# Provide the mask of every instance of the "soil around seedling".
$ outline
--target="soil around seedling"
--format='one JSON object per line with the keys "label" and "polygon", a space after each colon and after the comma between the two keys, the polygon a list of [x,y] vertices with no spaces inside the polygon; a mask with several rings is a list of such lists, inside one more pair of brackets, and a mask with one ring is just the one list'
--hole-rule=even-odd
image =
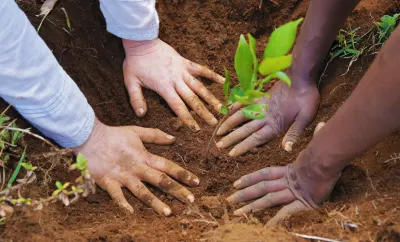
{"label": "soil around seedling", "polygon": [[[278,137],[240,157],[232,158],[228,156],[228,150],[219,150],[213,144],[208,160],[204,160],[205,147],[214,129],[196,117],[203,130],[194,133],[180,123],[164,100],[152,91],[144,90],[149,112],[144,118],[138,118],[131,107],[122,77],[123,48],[120,39],[106,32],[105,23],[97,1],[74,0],[70,1],[61,0],[41,27],[40,34],[59,62],[84,93],[99,119],[107,125],[135,125],[160,129],[177,137],[176,143],[171,146],[146,145],[149,151],[172,160],[198,175],[201,180],[199,187],[191,189],[196,198],[194,205],[189,207],[157,189],[150,187],[154,194],[173,209],[174,215],[168,218],[158,215],[139,201],[129,191],[124,190],[125,196],[134,209],[134,214],[127,214],[114,203],[106,192],[98,189],[97,193],[68,207],[58,203],[51,204],[39,213],[19,208],[5,226],[0,227],[0,241],[204,241],[303,241],[291,233],[305,234],[346,241],[400,241],[400,160],[386,161],[395,153],[400,152],[400,133],[393,134],[355,160],[345,169],[330,198],[320,209],[306,212],[290,217],[278,228],[263,228],[264,224],[278,211],[279,207],[257,212],[250,218],[233,218],[232,211],[240,206],[231,206],[223,200],[233,192],[232,183],[240,176],[264,167],[285,165],[293,161],[311,139],[317,123],[328,120],[349,96],[374,59],[373,55],[360,57],[345,76],[341,76],[347,69],[348,61],[336,59],[330,64],[320,85],[321,103],[317,117],[307,129],[290,154],[279,147],[282,137]],[[233,71],[233,58],[240,33],[250,33],[264,45],[273,28],[289,21],[305,15],[309,0],[274,1],[246,0],[161,0],[156,3],[161,22],[160,38],[171,45],[184,57],[208,66],[223,75],[224,66]],[[346,23],[354,28],[360,26],[363,33],[374,26],[372,19],[378,20],[383,14],[399,13],[399,2],[394,0],[363,0]],[[40,5],[32,0],[19,3],[35,27],[39,25],[40,19],[34,16],[39,13]],[[54,180],[73,181],[75,176],[62,165],[58,165],[50,174]],[[47,152],[49,148],[27,136],[28,153],[32,156]],[[49,191],[40,186],[43,176],[38,174],[38,187],[32,185],[28,195],[35,197],[48,195]],[[206,85],[219,99],[223,100],[222,86],[203,80]],[[68,13],[72,27],[71,36],[63,30],[66,26],[64,13],[60,9],[62,5]],[[19,125],[26,128],[30,125],[20,118]],[[226,223],[226,213],[234,223]],[[9,115],[19,118],[15,111]],[[2,102],[0,107],[5,108],[6,104]],[[259,54],[264,50],[257,48]]]}

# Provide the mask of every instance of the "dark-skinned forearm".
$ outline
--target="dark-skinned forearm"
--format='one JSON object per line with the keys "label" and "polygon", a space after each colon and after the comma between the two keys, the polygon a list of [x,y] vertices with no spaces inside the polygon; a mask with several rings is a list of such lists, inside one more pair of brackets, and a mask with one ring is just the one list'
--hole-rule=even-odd
{"label": "dark-skinned forearm", "polygon": [[304,84],[315,84],[316,81],[324,60],[339,30],[343,25],[346,19],[359,2],[359,0],[312,0],[309,7],[303,24],[301,28],[300,34],[293,51],[294,60],[291,69],[288,71],[291,73],[294,87],[298,86],[300,87]]}
{"label": "dark-skinned forearm", "polygon": [[[397,90],[400,90],[400,81],[398,63],[400,63],[400,28],[397,28],[382,49],[369,69],[352,94],[344,104],[319,132],[313,139],[307,147],[299,156],[295,163],[297,171],[301,177],[308,191],[313,191],[314,195],[313,200],[319,202],[325,198],[322,191],[328,187],[333,187],[341,172],[351,161],[384,138],[396,131],[400,130],[400,95]],[[322,184],[326,183],[319,189],[317,183]],[[321,193],[315,191],[321,189]]]}

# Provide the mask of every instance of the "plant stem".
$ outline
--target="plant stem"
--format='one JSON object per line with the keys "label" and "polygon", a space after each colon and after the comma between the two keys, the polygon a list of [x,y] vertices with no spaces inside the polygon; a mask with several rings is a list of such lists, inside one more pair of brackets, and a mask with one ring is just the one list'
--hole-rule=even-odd
{"label": "plant stem", "polygon": [[49,141],[42,137],[29,131],[24,129],[16,128],[5,126],[0,126],[0,129],[4,129],[14,131],[19,131],[30,135],[43,141],[50,146],[57,150],[59,150],[60,149]]}
{"label": "plant stem", "polygon": [[229,112],[228,114],[225,114],[221,120],[219,122],[214,130],[210,139],[207,146],[205,153],[205,160],[209,159],[208,158],[209,150],[210,150],[212,141],[213,141],[216,134],[218,130],[222,124],[228,117]]}

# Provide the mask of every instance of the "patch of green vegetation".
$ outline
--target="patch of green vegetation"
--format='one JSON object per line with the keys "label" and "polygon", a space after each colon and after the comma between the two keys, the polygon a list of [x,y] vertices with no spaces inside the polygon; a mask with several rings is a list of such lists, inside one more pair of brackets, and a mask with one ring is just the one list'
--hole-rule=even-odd
{"label": "patch of green vegetation", "polygon": [[[288,75],[282,71],[292,66],[292,55],[287,53],[291,50],[295,40],[298,26],[303,21],[303,18],[288,23],[274,30],[265,48],[264,52],[263,61],[259,64],[256,52],[256,40],[248,33],[248,42],[243,34],[241,35],[239,41],[234,60],[234,66],[238,78],[239,84],[231,88],[231,80],[229,71],[225,69],[225,74],[224,93],[226,101],[225,105],[221,108],[220,113],[226,115],[228,112],[228,105],[237,102],[246,105],[242,110],[245,117],[252,119],[261,119],[265,117],[268,110],[268,104],[254,104],[254,99],[265,97],[269,98],[269,94],[262,92],[263,86],[274,79],[278,79],[290,86],[291,81]],[[265,77],[262,79],[258,79],[258,73]]]}

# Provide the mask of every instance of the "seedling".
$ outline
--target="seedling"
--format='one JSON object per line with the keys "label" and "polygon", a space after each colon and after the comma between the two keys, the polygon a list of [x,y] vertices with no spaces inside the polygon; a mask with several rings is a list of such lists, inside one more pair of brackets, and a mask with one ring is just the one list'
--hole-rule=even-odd
{"label": "seedling", "polygon": [[338,43],[331,48],[332,54],[332,58],[341,57],[341,58],[350,59],[358,58],[358,56],[362,53],[363,49],[359,49],[357,45],[359,42],[363,37],[363,36],[359,37],[357,33],[357,32],[360,28],[361,27],[356,27],[358,28],[348,30],[348,31],[341,29],[340,30],[338,35],[336,39]]}
{"label": "seedling", "polygon": [[394,30],[396,26],[397,21],[400,16],[400,14],[394,14],[393,16],[385,15],[382,17],[380,22],[376,22],[378,38],[378,44],[382,45],[389,37]]}
{"label": "seedling", "polygon": [[[230,89],[231,84],[231,80],[229,71],[225,69],[225,74],[224,93],[226,101],[225,105],[221,108],[220,113],[226,115],[228,112],[228,106],[235,102],[248,105],[242,109],[244,116],[251,119],[261,119],[265,118],[268,110],[268,104],[254,104],[254,99],[265,97],[270,98],[269,94],[262,91],[263,86],[274,79],[278,79],[290,86],[291,81],[288,75],[282,71],[292,66],[292,55],[288,54],[294,43],[298,26],[303,21],[303,17],[299,19],[288,23],[274,30],[267,44],[264,53],[263,60],[260,64],[256,55],[256,40],[248,33],[248,43],[245,37],[241,34],[235,56],[234,63],[235,70],[238,78],[239,84]],[[258,79],[258,73],[265,77],[262,79]]]}
{"label": "seedling", "polygon": [[[236,102],[247,106],[242,109],[243,115],[249,119],[258,120],[266,117],[268,110],[268,104],[254,104],[255,99],[266,97],[270,98],[269,94],[262,91],[264,85],[274,79],[278,79],[290,86],[291,81],[288,75],[282,71],[292,66],[292,55],[287,53],[292,49],[295,40],[298,26],[304,20],[301,17],[300,19],[290,22],[278,28],[273,31],[265,48],[263,57],[263,61],[259,64],[256,52],[256,41],[251,34],[247,34],[248,42],[243,34],[240,37],[234,60],[234,66],[239,83],[231,89],[231,80],[229,71],[225,68],[225,80],[223,88],[225,99],[225,104],[220,108],[220,113],[224,115],[215,129],[206,148],[205,157],[207,158],[211,143],[220,125],[227,117],[229,111],[228,106]],[[257,78],[260,73],[263,79]]]}

